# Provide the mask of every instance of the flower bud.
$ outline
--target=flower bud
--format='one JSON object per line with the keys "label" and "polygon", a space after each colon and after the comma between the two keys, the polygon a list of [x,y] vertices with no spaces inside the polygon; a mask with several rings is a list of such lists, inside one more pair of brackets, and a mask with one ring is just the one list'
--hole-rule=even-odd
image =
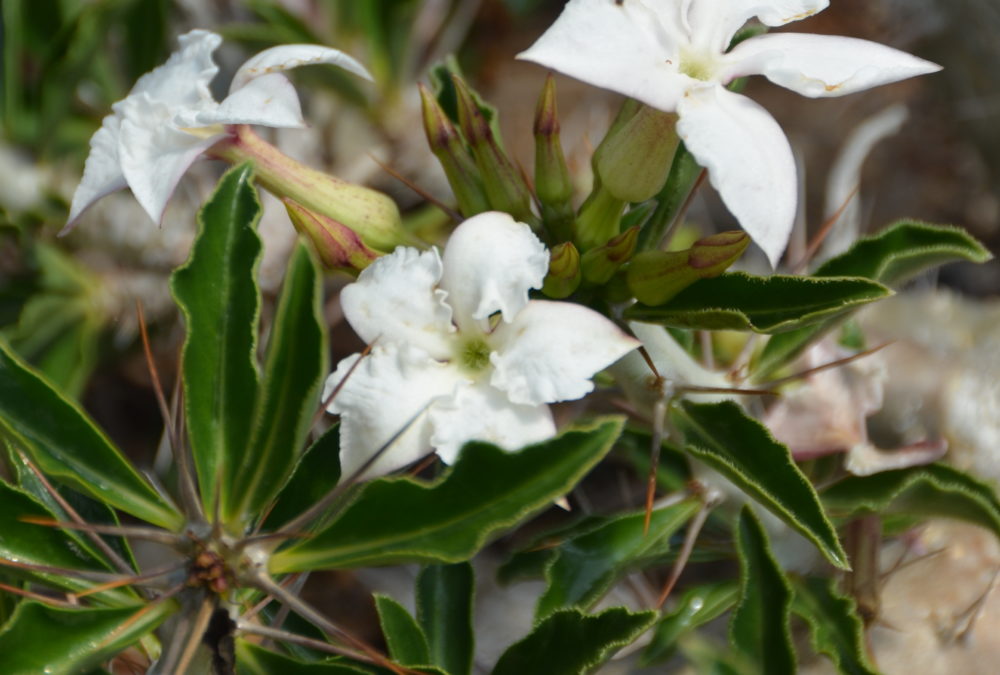
{"label": "flower bud", "polygon": [[647,305],[662,305],[685,288],[700,279],[718,276],[739,259],[749,244],[751,238],[743,231],[730,231],[709,236],[698,241],[689,249],[675,252],[647,251],[635,255],[626,272],[626,282],[638,301]]}
{"label": "flower bud", "polygon": [[290,218],[297,231],[310,240],[324,267],[331,270],[344,269],[359,271],[365,268],[378,257],[377,253],[366,247],[356,233],[342,224],[324,215],[318,214],[287,198],[282,199]]}
{"label": "flower bud", "polygon": [[573,187],[560,141],[554,78],[550,73],[537,103],[534,125],[535,147],[535,192],[541,204],[543,223],[557,242],[572,239],[575,214],[571,202]]}
{"label": "flower bud", "polygon": [[211,155],[236,164],[248,160],[254,162],[256,181],[277,197],[291,199],[310,211],[323,216],[354,232],[366,246],[380,252],[392,251],[397,245],[417,243],[414,237],[403,228],[397,206],[390,197],[373,189],[353,184],[308,167],[289,157],[259,137],[247,125],[237,125],[233,136],[212,147]]}
{"label": "flower bud", "polygon": [[602,184],[612,195],[626,202],[642,202],[655,196],[666,182],[678,143],[676,128],[677,114],[663,112],[648,106],[642,106],[631,118],[609,130],[595,156],[595,172],[600,177]]}
{"label": "flower bud", "polygon": [[421,83],[418,87],[421,97],[424,129],[431,150],[440,163],[458,202],[460,212],[467,217],[491,210],[474,160],[466,149],[460,134],[431,92],[430,93]]}
{"label": "flower bud", "polygon": [[463,134],[468,143],[480,174],[491,208],[508,213],[518,220],[535,226],[539,221],[531,209],[531,195],[520,173],[500,146],[491,127],[464,81],[457,76],[453,75],[458,105],[459,122]]}
{"label": "flower bud", "polygon": [[579,253],[574,245],[570,242],[565,242],[553,247],[550,251],[549,271],[544,280],[542,291],[546,296],[556,299],[566,298],[576,290],[581,280],[581,261]]}
{"label": "flower bud", "polygon": [[614,237],[601,246],[591,249],[583,255],[581,263],[583,277],[589,284],[601,285],[607,282],[622,265],[630,260],[635,251],[640,227],[635,226]]}
{"label": "flower bud", "polygon": [[595,185],[593,190],[581,207],[577,219],[574,240],[580,250],[587,251],[603,244],[620,233],[620,228],[625,202],[615,197],[600,184],[599,178],[595,176]]}

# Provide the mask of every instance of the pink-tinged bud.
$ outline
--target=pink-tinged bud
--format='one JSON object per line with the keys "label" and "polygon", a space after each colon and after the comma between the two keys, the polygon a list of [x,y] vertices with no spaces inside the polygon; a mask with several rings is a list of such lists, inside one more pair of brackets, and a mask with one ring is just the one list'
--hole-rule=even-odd
{"label": "pink-tinged bud", "polygon": [[535,147],[535,192],[541,204],[541,210],[544,224],[555,241],[564,241],[573,237],[575,215],[571,202],[573,186],[560,141],[554,77],[550,73],[537,103],[534,125]]}
{"label": "pink-tinged bud", "polygon": [[351,229],[328,217],[314,212],[285,197],[283,202],[291,220],[297,231],[310,240],[324,267],[331,270],[345,270],[357,272],[368,266],[379,254],[367,247]]}
{"label": "pink-tinged bud", "polygon": [[648,106],[643,106],[627,120],[612,126],[595,154],[594,167],[603,187],[616,197],[626,202],[640,202],[650,199],[660,191],[667,179],[679,141],[676,132],[677,114],[663,112]]}
{"label": "pink-tinged bud", "polygon": [[741,257],[750,242],[749,236],[741,231],[730,231],[709,236],[698,241],[688,250],[670,252],[648,251],[635,255],[626,271],[626,280],[630,290],[639,302],[652,306],[664,304],[685,288],[700,279],[719,276]]}
{"label": "pink-tinged bud", "polygon": [[432,93],[422,85],[418,85],[422,103],[423,124],[430,148],[440,163],[458,202],[459,209],[463,216],[469,217],[490,210],[490,205],[488,201],[474,160],[467,150],[460,134],[453,124]]}
{"label": "pink-tinged bud", "polygon": [[576,290],[581,280],[581,258],[575,246],[570,242],[565,242],[553,247],[550,251],[549,271],[543,282],[542,292],[547,296],[556,299],[566,298]]}
{"label": "pink-tinged bud", "polygon": [[468,87],[460,77],[452,75],[456,93],[460,126],[477,165],[490,206],[494,209],[508,213],[518,220],[534,226],[538,224],[538,219],[531,210],[531,194],[520,173],[502,149],[491,127]]}
{"label": "pink-tinged bud", "polygon": [[584,254],[581,262],[583,277],[589,284],[603,285],[634,255],[640,227],[635,226],[612,238],[603,245],[592,249]]}

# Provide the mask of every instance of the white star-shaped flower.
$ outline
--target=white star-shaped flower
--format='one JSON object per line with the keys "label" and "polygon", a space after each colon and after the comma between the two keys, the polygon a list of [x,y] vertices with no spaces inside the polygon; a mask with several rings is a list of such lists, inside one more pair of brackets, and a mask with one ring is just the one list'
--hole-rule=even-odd
{"label": "white star-shaped flower", "polygon": [[812,15],[826,8],[829,0],[570,0],[554,25],[521,57],[595,85],[627,95],[658,109],[679,114],[677,133],[698,162],[709,171],[710,180],[739,222],[775,265],[785,247],[793,224],[797,197],[796,169],[788,141],[772,116],[749,98],[727,90],[726,85],[736,78],[757,74],[807,97],[839,96],[941,69],[938,65],[873,42],[846,37],[788,33],[767,34],[748,39],[726,52],[735,33],[754,16],[767,26],[780,26]]}
{"label": "white star-shaped flower", "polygon": [[104,118],[102,127],[93,135],[82,181],[73,196],[67,228],[71,227],[88,207],[107,194],[128,186],[149,216],[158,223],[180,178],[197,157],[228,134],[227,125],[253,124],[285,128],[305,127],[296,91],[281,71],[304,65],[324,63],[339,66],[366,79],[372,79],[362,65],[339,50],[316,45],[287,45],[264,50],[244,63],[233,78],[228,96],[220,103],[213,98],[208,87],[219,70],[211,58],[223,38],[206,30],[193,30],[179,37],[180,50],[173,53],[166,63],[141,77],[126,98],[112,105],[113,113]]}
{"label": "white star-shaped flower", "polygon": [[529,289],[540,287],[548,268],[549,253],[528,226],[503,213],[487,212],[466,220],[453,232],[444,252],[400,248],[370,265],[340,295],[345,318],[364,341],[376,344],[366,358],[357,353],[341,361],[327,381],[325,398],[342,382],[343,386],[327,410],[341,415],[341,460],[344,477],[352,474],[397,433],[406,429],[364,474],[368,477],[391,472],[418,459],[434,448],[445,462],[452,462],[466,440],[483,440],[511,450],[551,437],[556,431],[547,403],[580,398],[594,389],[590,377],[640,344],[603,316],[578,304],[527,299]]}

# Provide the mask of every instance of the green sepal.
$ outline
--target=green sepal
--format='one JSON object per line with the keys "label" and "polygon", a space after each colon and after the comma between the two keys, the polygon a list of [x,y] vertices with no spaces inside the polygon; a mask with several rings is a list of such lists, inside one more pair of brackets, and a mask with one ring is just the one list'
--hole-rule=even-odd
{"label": "green sepal", "polygon": [[198,214],[198,232],[188,261],[171,276],[171,290],[184,316],[187,334],[183,351],[183,387],[189,441],[206,513],[216,512],[216,499],[221,501],[222,513],[231,513],[230,499],[236,476],[245,469],[242,458],[251,440],[253,414],[259,385],[256,355],[260,297],[256,274],[262,245],[255,229],[262,210],[252,181],[254,168],[249,164],[242,164],[228,171],[220,181],[213,195]]}
{"label": "green sepal", "polygon": [[469,559],[494,533],[513,527],[570,490],[609,450],[622,429],[622,419],[610,418],[585,427],[569,430],[551,440],[511,453],[485,443],[468,443],[452,468],[432,484],[406,477],[377,479],[363,486],[355,500],[331,524],[311,538],[277,552],[269,561],[274,574],[330,567],[350,567],[408,562],[458,562]]}
{"label": "green sepal", "polygon": [[730,642],[740,651],[752,658],[760,667],[760,672],[770,675],[795,675],[796,661],[789,626],[792,592],[789,582],[772,554],[766,533],[761,523],[750,506],[746,504],[740,512],[736,533],[737,549],[740,566],[740,597],[730,622]]}
{"label": "green sepal", "polygon": [[773,333],[790,330],[837,316],[892,294],[888,288],[876,282],[861,278],[819,278],[776,275],[760,277],[740,272],[733,272],[717,277],[696,281],[662,305],[652,306],[637,304],[625,311],[626,319],[692,329],[753,331],[759,333]]}
{"label": "green sepal", "polygon": [[701,404],[683,401],[671,408],[672,419],[684,436],[687,451],[713,468],[795,530],[814,543],[832,564],[842,569],[848,569],[847,556],[813,486],[794,463],[787,447],[779,443],[760,422],[747,416],[739,406],[730,401]]}
{"label": "green sepal", "polygon": [[588,615],[576,609],[561,610],[552,614],[536,625],[530,634],[506,650],[492,671],[492,675],[575,675],[593,672],[620,648],[634,641],[655,621],[656,613],[652,611],[633,613],[623,608],[612,608],[596,614]]}

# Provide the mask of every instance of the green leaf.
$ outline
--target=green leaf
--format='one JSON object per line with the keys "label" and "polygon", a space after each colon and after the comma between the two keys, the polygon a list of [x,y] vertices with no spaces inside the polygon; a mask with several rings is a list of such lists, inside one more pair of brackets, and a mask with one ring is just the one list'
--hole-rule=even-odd
{"label": "green leaf", "polygon": [[620,648],[634,641],[655,621],[656,613],[652,611],[633,613],[623,608],[613,608],[590,616],[574,609],[557,611],[538,624],[529,635],[506,650],[492,671],[493,675],[572,675],[593,672]]}
{"label": "green leaf", "polygon": [[135,469],[77,405],[60,394],[41,376],[29,368],[0,342],[0,428],[13,437],[43,472],[56,480],[141,519],[168,529],[177,530],[183,525],[183,518]]}
{"label": "green leaf", "polygon": [[953,518],[982,526],[1000,537],[1000,501],[991,487],[952,467],[942,464],[932,464],[878,473],[869,476],[856,476],[845,478],[822,492],[823,503],[833,516],[846,518],[867,514],[903,514],[908,516]]}
{"label": "green leaf", "polygon": [[636,304],[625,311],[626,319],[692,329],[753,331],[760,333],[773,333],[790,330],[837,316],[868,303],[891,295],[891,291],[878,283],[863,278],[822,278],[776,275],[759,278],[739,271],[697,281],[663,304],[656,306]]}
{"label": "green leaf", "polygon": [[737,528],[737,546],[740,565],[740,599],[734,611],[730,624],[730,639],[736,648],[753,658],[760,666],[761,672],[770,675],[793,675],[796,671],[794,649],[789,630],[789,617],[793,591],[771,552],[766,533],[750,506],[746,504],[741,511]]}
{"label": "green leaf", "polygon": [[34,675],[41,673],[56,675],[86,673],[152,631],[177,609],[176,602],[168,601],[148,604],[139,608],[133,607],[101,609],[59,609],[31,601],[20,603],[11,619],[0,631],[0,671],[6,675]]}
{"label": "green leaf", "polygon": [[541,619],[559,609],[568,607],[586,609],[595,604],[615,582],[627,573],[664,556],[669,550],[671,536],[700,509],[700,502],[694,498],[652,512],[648,532],[644,532],[645,512],[641,511],[613,518],[584,534],[569,539],[558,546],[546,569],[547,588],[538,601],[536,616]]}
{"label": "green leaf", "polygon": [[566,493],[607,453],[622,429],[622,419],[611,418],[586,427],[570,430],[548,441],[511,453],[485,443],[467,443],[454,466],[439,480],[429,483],[406,477],[381,479],[365,484],[356,498],[332,524],[312,537],[275,553],[270,560],[271,571],[276,574],[328,567],[339,568],[418,561],[431,562],[458,562],[468,559],[496,532],[513,526],[549,505],[555,499]]}
{"label": "green leaf", "polygon": [[[56,515],[33,497],[25,492],[0,480],[0,559],[24,563],[71,569],[105,572],[114,571],[110,564],[86,548],[74,537],[59,529],[27,522],[21,519],[28,518],[56,519]],[[94,582],[52,574],[36,572],[23,573],[16,568],[1,568],[19,576],[43,580],[47,584],[70,591],[80,591],[94,587]],[[118,605],[131,603],[135,600],[119,590],[98,595],[101,601]]]}
{"label": "green leaf", "polygon": [[659,621],[649,643],[643,652],[640,663],[643,667],[668,659],[674,652],[679,638],[686,633],[716,618],[735,605],[738,598],[738,588],[736,582],[724,581],[690,588],[678,599],[674,608]]}
{"label": "green leaf", "polygon": [[425,665],[431,663],[430,652],[426,635],[421,627],[404,607],[388,596],[377,594],[374,597],[382,631],[392,659],[402,665],[407,666]]}
{"label": "green leaf", "polygon": [[295,518],[317,502],[340,480],[341,470],[339,459],[339,423],[331,427],[310,446],[301,457],[291,477],[278,494],[275,505],[270,511],[266,519],[270,530],[276,529]]}
{"label": "green leaf", "polygon": [[236,642],[237,658],[237,666],[236,671],[238,675],[368,675],[369,671],[363,668],[350,665],[337,658],[319,662],[303,662],[269,650],[238,638]]}
{"label": "green leaf", "polygon": [[[814,273],[814,277],[834,277],[847,276],[862,277],[887,285],[896,285],[936,266],[962,260],[978,263],[988,262],[992,257],[987,249],[961,229],[908,221],[901,221],[872,236],[860,239],[846,252],[826,262]],[[770,375],[778,368],[792,360],[820,337],[839,323],[835,320],[802,328],[771,338],[754,366],[755,378],[759,380]]]}
{"label": "green leaf", "polygon": [[671,409],[676,425],[684,433],[688,451],[716,470],[742,490],[816,545],[831,563],[842,569],[848,569],[847,557],[813,487],[792,460],[788,448],[776,441],[762,424],[746,415],[738,405],[730,401],[702,404],[683,401]]}
{"label": "green leaf", "polygon": [[468,675],[471,671],[474,652],[473,616],[474,576],[471,564],[463,562],[449,565],[430,565],[421,570],[416,582],[416,606],[418,619],[427,637],[431,658],[429,663],[440,667],[451,675]]}
{"label": "green leaf", "polygon": [[878,670],[869,660],[866,650],[863,624],[857,613],[854,601],[836,590],[834,581],[829,579],[811,578],[798,580],[794,584],[794,598],[791,611],[804,619],[809,626],[814,650],[830,657],[839,672],[845,675],[878,675]]}
{"label": "green leaf", "polygon": [[171,276],[171,290],[185,318],[188,333],[183,352],[184,397],[189,439],[206,512],[215,512],[216,497],[227,507],[232,484],[228,479],[244,467],[243,456],[249,446],[258,382],[255,354],[260,300],[255,271],[262,247],[255,228],[260,215],[260,206],[252,180],[252,165],[244,164],[226,172],[215,192],[198,214],[199,229],[189,260]]}
{"label": "green leaf", "polygon": [[268,503],[288,478],[299,456],[318,403],[320,388],[328,369],[325,325],[321,308],[322,294],[321,277],[308,247],[300,242],[289,263],[271,334],[260,397],[254,418],[256,422],[253,439],[243,458],[229,463],[231,481],[233,485],[230,516],[248,521]]}

